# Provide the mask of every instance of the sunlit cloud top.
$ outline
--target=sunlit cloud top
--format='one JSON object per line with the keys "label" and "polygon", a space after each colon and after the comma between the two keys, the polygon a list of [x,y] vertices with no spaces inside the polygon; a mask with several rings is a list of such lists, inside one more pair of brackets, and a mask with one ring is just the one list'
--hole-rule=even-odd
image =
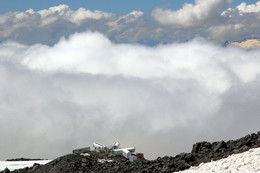
{"label": "sunlit cloud top", "polygon": [[[94,141],[101,141],[108,144],[117,140],[133,146],[146,153],[146,157],[151,158],[164,155],[172,155],[182,151],[189,151],[192,144],[198,140],[216,140],[240,135],[258,130],[259,126],[260,96],[259,90],[260,70],[259,49],[247,50],[234,46],[224,47],[212,43],[202,38],[183,43],[175,43],[151,47],[143,45],[123,44],[116,44],[100,33],[96,32],[75,33],[67,38],[63,38],[52,46],[40,44],[30,45],[25,45],[14,42],[5,42],[0,44],[0,93],[1,103],[0,109],[1,119],[0,124],[2,128],[0,135],[5,137],[0,153],[2,158],[25,156],[50,158],[69,152],[73,147],[89,145]],[[17,145],[17,140],[23,141]],[[160,151],[153,149],[159,147]]]}

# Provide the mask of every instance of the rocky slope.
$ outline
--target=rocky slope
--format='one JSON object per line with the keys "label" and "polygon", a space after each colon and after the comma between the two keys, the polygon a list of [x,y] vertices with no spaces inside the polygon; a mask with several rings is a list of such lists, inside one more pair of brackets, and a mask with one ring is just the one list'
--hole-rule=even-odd
{"label": "rocky slope", "polygon": [[[174,157],[168,156],[160,157],[155,160],[150,161],[142,158],[139,158],[137,162],[131,162],[122,156],[116,156],[111,154],[105,153],[100,153],[92,151],[84,155],[80,155],[70,154],[60,157],[50,162],[45,165],[41,165],[35,164],[34,167],[11,171],[17,173],[27,173],[31,172],[38,173],[70,173],[101,172],[160,172],[173,172],[187,169],[193,166],[197,166],[201,163],[209,162],[212,160],[217,160],[228,157],[230,155],[240,153],[247,151],[251,148],[256,148],[260,147],[260,130],[259,132],[248,135],[242,138],[236,140],[213,142],[214,143],[205,142],[201,142],[194,144],[191,153],[183,153],[179,154]],[[4,173],[10,172],[7,168],[6,170],[0,173],[6,172]]]}

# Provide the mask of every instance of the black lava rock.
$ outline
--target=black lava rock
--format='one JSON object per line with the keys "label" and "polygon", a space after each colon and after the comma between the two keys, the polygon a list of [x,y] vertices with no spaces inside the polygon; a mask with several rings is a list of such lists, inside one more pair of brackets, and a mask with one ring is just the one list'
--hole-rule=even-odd
{"label": "black lava rock", "polygon": [[[104,172],[108,173],[121,172],[147,173],[160,172],[165,172],[165,173],[184,170],[189,168],[192,166],[197,166],[202,163],[209,162],[212,160],[217,160],[228,157],[230,155],[240,153],[247,151],[251,148],[255,148],[260,147],[260,132],[257,132],[239,139],[235,140],[215,142],[211,143],[207,142],[201,142],[194,144],[191,153],[180,153],[174,157],[168,156],[158,158],[150,161],[143,158],[138,158],[137,162],[131,162],[122,156],[118,156],[108,153],[101,153],[93,151],[90,151],[88,156],[84,156],[77,154],[69,154],[58,158],[44,165],[35,164],[30,168],[26,168],[12,171],[10,172],[17,173],[63,173],[89,173]],[[10,171],[6,168],[5,170],[0,172],[1,173],[9,173]]]}

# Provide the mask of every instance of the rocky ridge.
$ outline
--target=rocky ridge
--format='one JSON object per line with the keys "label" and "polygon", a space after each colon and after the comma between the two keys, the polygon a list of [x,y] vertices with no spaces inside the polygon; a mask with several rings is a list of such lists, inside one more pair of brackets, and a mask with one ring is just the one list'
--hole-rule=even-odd
{"label": "rocky ridge", "polygon": [[[34,166],[30,168],[26,168],[12,171],[14,173],[59,173],[84,173],[88,172],[92,173],[97,172],[105,172],[109,173],[116,172],[138,172],[142,173],[149,172],[174,172],[184,170],[189,168],[192,166],[197,166],[201,163],[209,162],[212,160],[217,160],[228,157],[229,155],[241,153],[247,151],[251,148],[256,148],[260,147],[260,130],[259,132],[251,134],[236,140],[222,141],[210,143],[205,141],[194,144],[191,153],[183,153],[179,154],[174,157],[171,156],[159,157],[155,160],[150,161],[143,158],[139,158],[137,162],[131,162],[122,156],[116,156],[112,154],[108,153],[101,153],[93,151],[88,152],[83,155],[77,154],[69,154],[58,158],[50,162],[45,165],[34,164]],[[6,173],[11,172],[7,169],[6,169],[0,173]]]}

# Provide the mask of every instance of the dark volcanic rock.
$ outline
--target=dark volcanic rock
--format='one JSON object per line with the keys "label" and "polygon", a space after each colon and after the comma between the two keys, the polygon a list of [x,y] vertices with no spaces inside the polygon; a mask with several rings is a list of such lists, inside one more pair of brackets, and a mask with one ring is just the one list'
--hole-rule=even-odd
{"label": "dark volcanic rock", "polygon": [[8,159],[5,161],[29,161],[42,160],[46,160],[44,159],[37,159],[23,158],[17,158],[15,159]]}
{"label": "dark volcanic rock", "polygon": [[[215,152],[219,152],[220,151],[226,150],[227,147],[225,142],[223,141],[219,141],[221,142],[218,142],[216,146],[213,150]],[[223,150],[221,150],[221,149],[222,149]]]}
{"label": "dark volcanic rock", "polygon": [[7,168],[5,168],[3,172],[4,173],[10,173],[10,170]]}
{"label": "dark volcanic rock", "polygon": [[[104,172],[108,173],[121,172],[150,173],[165,172],[171,172],[184,170],[189,168],[192,166],[197,166],[201,163],[205,162],[209,162],[212,160],[217,160],[228,157],[230,155],[239,153],[244,152],[252,148],[260,147],[260,132],[257,132],[246,136],[237,140],[223,141],[210,143],[208,142],[201,142],[194,144],[191,153],[183,153],[179,154],[174,157],[169,156],[161,157],[151,161],[141,158],[140,158],[135,162],[131,162],[122,156],[116,156],[111,154],[105,153],[99,153],[94,151],[88,152],[89,156],[84,156],[77,154],[69,154],[58,158],[44,165],[34,164],[33,167],[12,171],[14,173],[59,173],[89,173]],[[0,173],[6,173],[10,170],[6,169]]]}

